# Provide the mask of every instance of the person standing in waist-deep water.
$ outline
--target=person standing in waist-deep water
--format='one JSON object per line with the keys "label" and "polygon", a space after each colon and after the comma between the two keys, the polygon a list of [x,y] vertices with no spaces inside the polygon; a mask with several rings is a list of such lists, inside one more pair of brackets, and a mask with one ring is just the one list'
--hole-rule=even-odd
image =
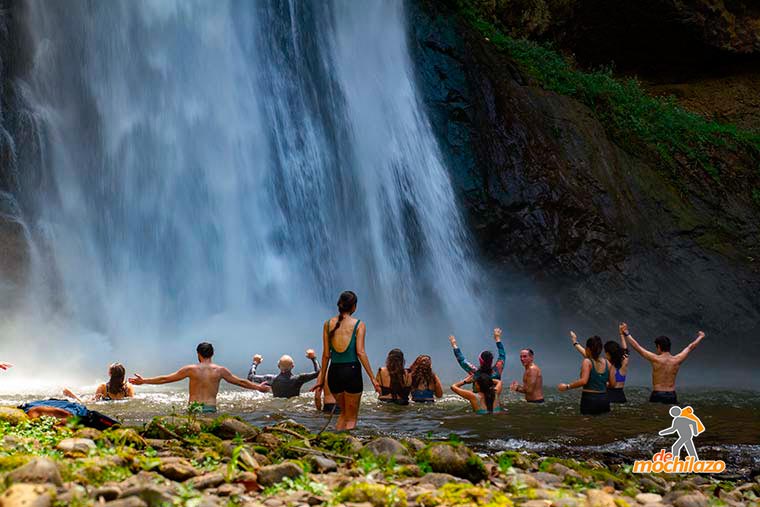
{"label": "person standing in waist-deep water", "polygon": [[542,374],[540,368],[534,363],[534,353],[532,349],[524,349],[520,351],[520,360],[525,369],[523,377],[523,383],[521,384],[514,380],[510,386],[510,390],[515,392],[524,393],[526,401],[530,403],[544,403]]}
{"label": "person standing in waist-deep water", "polygon": [[620,323],[620,331],[634,349],[652,365],[652,380],[653,388],[649,401],[667,404],[678,404],[675,388],[676,377],[681,366],[688,356],[706,336],[703,331],[699,331],[695,340],[676,355],[671,355],[671,340],[666,336],[660,336],[655,339],[656,354],[651,352],[640,345],[630,334],[626,323]]}
{"label": "person standing in waist-deep water", "polygon": [[341,294],[337,303],[338,315],[326,321],[323,327],[323,342],[322,367],[317,383],[312,390],[320,396],[323,386],[327,381],[330,390],[335,397],[340,413],[337,423],[337,430],[348,430],[356,427],[363,386],[361,368],[363,367],[370,379],[376,391],[380,394],[380,388],[374,376],[365,348],[366,325],[359,320],[353,317],[357,307],[358,298],[354,292],[346,291]]}
{"label": "person standing in waist-deep water", "polygon": [[[113,363],[108,367],[109,381],[99,385],[92,399],[98,402],[98,400],[115,401],[134,397],[134,390],[132,386],[126,382],[126,371],[123,365],[119,363]],[[69,389],[64,389],[63,394],[78,401],[80,403],[84,402]]]}
{"label": "person standing in waist-deep water", "polygon": [[[610,412],[610,402],[607,390],[608,384],[612,384],[614,381],[609,362],[601,356],[603,346],[601,338],[597,336],[593,336],[587,339],[585,350],[585,357],[582,362],[580,378],[570,384],[564,383],[558,385],[558,389],[562,391],[582,387],[581,403],[580,410],[582,415],[593,415]],[[573,331],[570,336],[574,336]]]}
{"label": "person standing in waist-deep water", "polygon": [[395,403],[401,405],[408,405],[411,386],[411,376],[405,368],[405,361],[403,353],[400,349],[395,348],[388,352],[386,360],[386,365],[378,370],[376,378],[380,386],[381,392],[378,398],[381,401]]}
{"label": "person standing in waist-deep water", "polygon": [[301,388],[305,383],[317,378],[319,374],[320,368],[316,359],[316,355],[314,349],[306,349],[306,358],[311,360],[314,370],[313,372],[298,374],[292,374],[295,365],[291,356],[287,355],[283,355],[279,360],[277,365],[281,372],[277,375],[273,374],[257,375],[255,371],[263,359],[261,355],[257,354],[253,357],[253,361],[247,376],[248,380],[252,382],[267,384],[271,387],[273,396],[277,398],[289,398],[299,396]]}
{"label": "person standing in waist-deep water", "polygon": [[502,375],[506,357],[505,349],[501,341],[502,331],[500,328],[494,328],[493,337],[497,347],[498,353],[498,358],[495,364],[493,364],[493,355],[491,351],[486,350],[482,352],[479,357],[479,366],[475,366],[474,364],[467,361],[458,346],[456,339],[453,335],[448,337],[458,363],[463,370],[469,374],[475,372],[485,364],[493,365],[493,378],[500,379]]}
{"label": "person standing in waist-deep water", "polygon": [[128,380],[133,385],[174,383],[189,377],[189,403],[202,403],[202,412],[207,413],[216,413],[217,397],[220,383],[222,379],[232,384],[248,389],[267,392],[272,389],[268,386],[258,384],[239,378],[231,373],[227,368],[214,364],[212,360],[214,349],[212,344],[205,342],[198,345],[196,350],[199,364],[188,365],[171,374],[157,377],[145,378],[138,374]]}
{"label": "person standing in waist-deep water", "polygon": [[419,403],[434,402],[435,398],[441,398],[443,395],[443,389],[442,384],[438,376],[433,372],[431,356],[426,355],[420,355],[415,360],[409,369],[411,377],[411,395],[412,401]]}
{"label": "person standing in waist-deep water", "polygon": [[[626,344],[625,337],[621,330],[620,335],[622,346],[616,342],[611,340],[604,343],[604,347],[605,355],[611,366],[614,382],[609,385],[607,389],[608,395],[611,403],[627,403],[624,391],[624,387],[628,368],[629,354]],[[573,343],[573,348],[584,357],[586,357],[586,350],[577,340],[575,333],[571,332],[571,339]]]}
{"label": "person standing in waist-deep water", "polygon": [[[461,381],[452,385],[451,390],[458,395],[470,402],[472,409],[476,414],[483,415],[502,412],[501,407],[496,404],[502,389],[502,381],[493,378],[491,374],[485,371],[477,371]],[[464,385],[473,382],[477,387],[477,392],[463,388]]]}

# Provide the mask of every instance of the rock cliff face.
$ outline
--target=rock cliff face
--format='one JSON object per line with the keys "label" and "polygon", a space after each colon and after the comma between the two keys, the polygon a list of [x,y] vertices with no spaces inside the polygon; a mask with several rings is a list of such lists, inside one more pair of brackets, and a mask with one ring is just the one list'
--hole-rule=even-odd
{"label": "rock cliff face", "polygon": [[[447,154],[482,252],[505,272],[531,276],[538,291],[567,313],[612,330],[617,319],[635,320],[644,334],[676,331],[682,336],[702,327],[742,350],[756,350],[753,338],[760,330],[760,214],[746,192],[734,192],[693,175],[671,176],[646,154],[618,146],[588,108],[573,99],[543,90],[522,73],[510,57],[497,49],[441,3],[412,1],[410,19],[420,79],[442,147]],[[726,150],[728,165],[745,163]],[[706,345],[720,351],[720,342]],[[751,171],[752,167],[736,167],[736,171]]]}

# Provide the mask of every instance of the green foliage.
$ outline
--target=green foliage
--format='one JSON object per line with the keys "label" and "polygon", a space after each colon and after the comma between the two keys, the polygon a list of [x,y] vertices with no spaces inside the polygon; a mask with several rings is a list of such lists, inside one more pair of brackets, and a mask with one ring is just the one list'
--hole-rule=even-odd
{"label": "green foliage", "polygon": [[647,95],[636,79],[616,79],[609,68],[585,72],[576,69],[558,52],[549,46],[505,35],[498,27],[487,21],[476,0],[453,0],[466,21],[478,30],[498,48],[511,56],[522,69],[546,89],[575,98],[589,107],[611,135],[621,144],[632,150],[647,150],[658,156],[662,163],[674,172],[679,166],[700,167],[716,182],[720,182],[721,174],[714,162],[715,151],[744,152],[760,168],[760,133],[740,129],[733,125],[720,124],[688,111],[677,105],[674,98],[658,98]]}
{"label": "green foliage", "polygon": [[280,482],[265,489],[262,494],[266,496],[272,496],[285,491],[305,491],[315,495],[326,495],[329,491],[327,485],[311,480],[307,475],[303,475],[294,479],[286,477]]}
{"label": "green foliage", "polygon": [[513,464],[512,460],[510,456],[506,454],[499,454],[497,464],[500,471],[505,474],[510,473],[514,471]]}
{"label": "green foliage", "polygon": [[39,456],[62,457],[61,453],[54,448],[60,441],[71,436],[72,432],[68,427],[57,427],[58,420],[50,417],[44,417],[37,419],[24,421],[16,425],[12,425],[4,421],[0,421],[0,439],[8,435],[18,438],[19,442],[13,449],[5,449],[0,452],[0,456],[7,456],[17,454],[30,454]]}
{"label": "green foliage", "polygon": [[433,492],[423,493],[418,497],[417,502],[424,507],[453,506],[461,505],[491,507],[510,507],[514,504],[505,494],[497,490],[491,490],[487,488],[479,487],[466,484],[459,484],[449,483]]}
{"label": "green foliage", "polygon": [[398,487],[364,482],[356,482],[350,484],[339,493],[336,497],[337,502],[343,503],[348,502],[358,503],[369,502],[375,507],[407,507],[406,493]]}

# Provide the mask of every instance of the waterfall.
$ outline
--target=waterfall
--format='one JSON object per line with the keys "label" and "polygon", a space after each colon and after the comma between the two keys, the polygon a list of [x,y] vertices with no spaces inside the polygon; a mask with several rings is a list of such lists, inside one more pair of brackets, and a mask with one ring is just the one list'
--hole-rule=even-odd
{"label": "waterfall", "polygon": [[319,347],[322,321],[334,312],[338,293],[347,288],[359,293],[359,316],[368,323],[368,348],[377,352],[399,345],[411,355],[445,348],[448,330],[485,335],[480,274],[451,182],[415,86],[402,1],[288,1],[156,0],[65,3],[29,0],[25,20],[35,43],[34,66],[27,80],[32,110],[42,121],[42,150],[36,183],[21,189],[25,217],[40,255],[33,264],[37,282],[31,285],[35,316],[68,328],[44,346],[69,351],[73,342],[89,360],[134,360],[160,369],[192,359],[195,343],[206,338],[216,343],[221,357],[241,367],[254,352],[299,354],[301,346]]}

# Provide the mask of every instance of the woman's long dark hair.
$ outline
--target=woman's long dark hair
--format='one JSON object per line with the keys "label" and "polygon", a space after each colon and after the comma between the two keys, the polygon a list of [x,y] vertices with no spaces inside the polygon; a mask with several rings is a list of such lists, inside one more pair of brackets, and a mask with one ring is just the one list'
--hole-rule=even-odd
{"label": "woman's long dark hair", "polygon": [[495,389],[495,383],[490,373],[486,373],[479,370],[475,373],[474,382],[477,384],[479,392],[484,395],[487,409],[489,413],[493,413],[494,404],[496,396]]}
{"label": "woman's long dark hair", "polygon": [[388,352],[386,360],[386,366],[390,379],[390,389],[394,399],[398,396],[403,396],[404,386],[404,377],[405,373],[404,364],[404,356],[402,350],[395,348]]}
{"label": "woman's long dark hair", "polygon": [[481,373],[481,372],[490,376],[493,374],[493,353],[487,350],[480,353],[479,360],[480,365],[477,371],[476,369],[476,373]]}
{"label": "woman's long dark hair", "polygon": [[114,363],[109,366],[109,380],[107,383],[106,388],[107,394],[112,394],[117,395],[128,392],[127,391],[125,380],[125,367],[119,363]]}
{"label": "woman's long dark hair", "polygon": [[429,355],[420,355],[415,359],[410,368],[412,379],[412,387],[415,389],[421,385],[427,388],[434,386],[435,380],[434,374],[432,368],[432,361]]}
{"label": "woman's long dark hair", "polygon": [[345,291],[341,293],[337,304],[339,315],[336,327],[329,331],[329,338],[332,338],[335,332],[340,326],[344,318],[344,314],[349,313],[354,309],[357,303],[358,299],[355,293],[351,291]]}
{"label": "woman's long dark hair", "polygon": [[598,359],[603,349],[603,345],[601,337],[595,335],[587,339],[586,345],[586,349],[591,355],[594,360]]}
{"label": "woman's long dark hair", "polygon": [[625,354],[625,350],[620,346],[618,342],[610,340],[604,344],[604,349],[610,356],[610,361],[618,370],[622,367],[622,363]]}

